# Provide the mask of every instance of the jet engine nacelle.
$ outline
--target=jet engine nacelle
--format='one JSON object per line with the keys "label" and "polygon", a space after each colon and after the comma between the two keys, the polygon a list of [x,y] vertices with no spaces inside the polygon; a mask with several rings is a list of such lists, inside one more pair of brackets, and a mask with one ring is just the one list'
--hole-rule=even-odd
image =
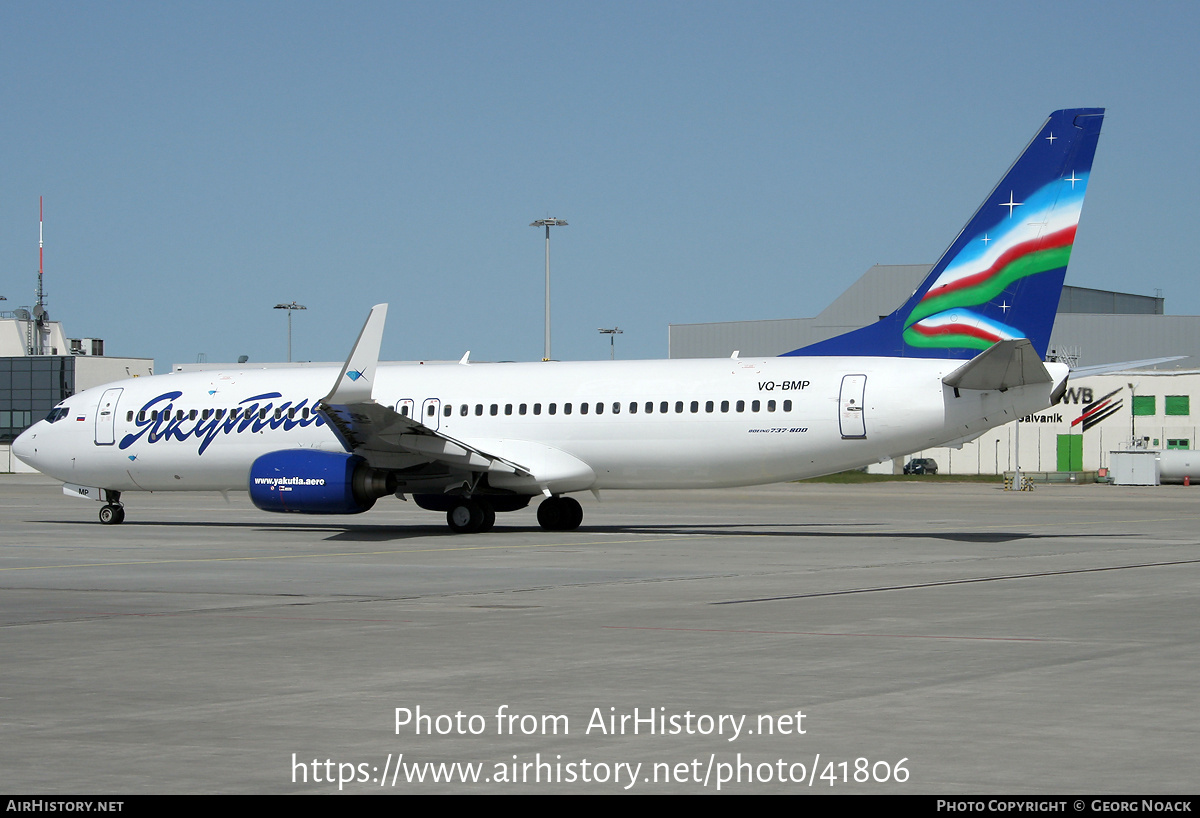
{"label": "jet engine nacelle", "polygon": [[387,472],[370,467],[364,458],[353,454],[304,449],[289,449],[270,453],[257,458],[250,469],[249,494],[254,504],[264,511],[319,514],[352,514],[364,512],[372,507],[378,497],[393,493],[395,480]]}

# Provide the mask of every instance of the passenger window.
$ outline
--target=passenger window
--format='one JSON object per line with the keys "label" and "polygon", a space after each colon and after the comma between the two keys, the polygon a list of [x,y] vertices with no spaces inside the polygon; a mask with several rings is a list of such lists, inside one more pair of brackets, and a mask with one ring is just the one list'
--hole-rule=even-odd
{"label": "passenger window", "polygon": [[542,405],[539,403],[535,403],[533,407],[533,415],[540,415],[542,410]]}
{"label": "passenger window", "polygon": [[519,414],[523,416],[527,414],[527,404],[523,403],[519,405]]}
{"label": "passenger window", "polygon": [[714,410],[714,402],[710,400],[705,403],[705,409],[706,413],[712,413]]}
{"label": "passenger window", "polygon": [[585,402],[581,403],[580,410],[581,414],[586,415],[589,413],[589,404]]}
{"label": "passenger window", "polygon": [[133,418],[133,414],[134,414],[132,410],[129,410],[127,414],[127,422],[132,422]]}
{"label": "passenger window", "polygon": [[675,404],[675,413],[682,413],[684,405],[682,401],[677,401]]}
{"label": "passenger window", "polygon": [[745,400],[738,400],[736,404],[736,411],[740,413],[745,411]]}
{"label": "passenger window", "polygon": [[621,406],[619,402],[613,402],[612,409],[612,414],[619,414]]}
{"label": "passenger window", "polygon": [[725,413],[729,412],[730,404],[728,400],[721,401],[721,413]]}
{"label": "passenger window", "polygon": [[776,411],[776,400],[769,400],[767,404],[767,411],[772,412]]}
{"label": "passenger window", "polygon": [[146,414],[144,410],[138,412],[137,418],[139,423],[145,421]]}
{"label": "passenger window", "polygon": [[759,400],[754,400],[751,405],[752,411],[755,412],[759,412],[761,404]]}
{"label": "passenger window", "polygon": [[469,412],[469,407],[467,404],[463,404],[460,409],[460,416],[467,417]]}
{"label": "passenger window", "polygon": [[792,400],[785,400],[783,403],[783,412],[792,412]]}
{"label": "passenger window", "polygon": [[595,409],[595,414],[599,415],[604,413],[604,404],[601,402],[597,402]]}
{"label": "passenger window", "polygon": [[637,402],[630,402],[629,407],[630,414],[637,413],[638,409],[638,405]]}
{"label": "passenger window", "polygon": [[409,408],[407,404],[402,404],[400,408],[400,415],[403,417],[407,417],[409,412]]}
{"label": "passenger window", "polygon": [[654,405],[652,401],[646,401],[644,407],[645,413],[649,414],[653,413],[653,407]]}
{"label": "passenger window", "polygon": [[452,405],[447,404],[443,409],[443,417],[452,417]]}
{"label": "passenger window", "polygon": [[699,409],[699,401],[690,401],[690,413],[697,413]]}
{"label": "passenger window", "polygon": [[511,416],[513,412],[513,404],[505,404],[504,414],[507,416]]}
{"label": "passenger window", "polygon": [[496,416],[498,413],[498,404],[491,404],[489,408],[489,414],[492,416]]}
{"label": "passenger window", "polygon": [[475,409],[475,416],[482,416],[483,412],[483,404],[476,404]]}
{"label": "passenger window", "polygon": [[548,415],[555,415],[557,410],[557,404],[552,402],[548,406]]}
{"label": "passenger window", "polygon": [[[219,420],[223,419],[226,411],[223,407],[220,409],[216,410],[216,418]],[[309,411],[307,407],[304,410],[304,417],[307,418]]]}
{"label": "passenger window", "polygon": [[659,409],[660,413],[668,413],[669,406],[667,401],[661,401]]}

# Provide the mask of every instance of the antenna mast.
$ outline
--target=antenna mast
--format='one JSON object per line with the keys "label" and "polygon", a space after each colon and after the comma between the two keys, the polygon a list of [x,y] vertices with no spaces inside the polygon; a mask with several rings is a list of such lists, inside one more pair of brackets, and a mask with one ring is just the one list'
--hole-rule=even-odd
{"label": "antenna mast", "polygon": [[33,314],[36,334],[35,348],[31,350],[31,354],[40,355],[46,354],[45,343],[45,330],[48,317],[44,305],[43,272],[43,197],[39,196],[39,269],[36,295],[37,299]]}
{"label": "antenna mast", "polygon": [[39,195],[39,264],[37,300],[38,305],[41,306],[43,299],[43,197]]}

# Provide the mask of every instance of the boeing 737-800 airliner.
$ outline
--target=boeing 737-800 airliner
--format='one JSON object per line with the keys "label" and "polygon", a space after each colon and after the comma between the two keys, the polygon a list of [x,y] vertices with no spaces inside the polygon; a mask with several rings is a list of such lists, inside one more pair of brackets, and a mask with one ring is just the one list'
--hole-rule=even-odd
{"label": "boeing 737-800 airliner", "polygon": [[491,529],[497,512],[517,511],[541,494],[537,520],[547,530],[574,529],[584,516],[572,492],[624,489],[730,487],[799,479],[851,468],[962,440],[1052,404],[1064,391],[1069,370],[1061,363],[1043,363],[1102,123],[1104,109],[1072,109],[1053,113],[907,302],[878,323],[774,358],[473,364],[383,365],[377,363],[387,305],[373,307],[346,364],[338,369],[251,369],[166,375],[118,382],[70,396],[14,441],[13,451],[22,461],[64,482],[67,493],[102,501],[101,522],[123,521],[122,494],[135,491],[248,490],[255,505],[267,511],[331,514],[363,513],[383,496],[411,497],[422,508],[444,512],[454,532]]}

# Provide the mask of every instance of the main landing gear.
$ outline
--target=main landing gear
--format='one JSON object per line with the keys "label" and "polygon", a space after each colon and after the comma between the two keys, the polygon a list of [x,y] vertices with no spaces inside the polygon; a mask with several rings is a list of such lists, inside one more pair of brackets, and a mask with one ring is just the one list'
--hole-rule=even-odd
{"label": "main landing gear", "polygon": [[106,491],[105,496],[107,501],[100,510],[99,515],[100,522],[105,525],[116,525],[122,523],[125,519],[125,510],[123,506],[120,502],[120,492],[114,491]]}
{"label": "main landing gear", "polygon": [[578,501],[573,498],[564,496],[553,496],[542,501],[537,510],[537,519],[543,529],[554,531],[566,531],[578,529],[583,519],[583,510]]}
{"label": "main landing gear", "polygon": [[[473,498],[461,498],[447,510],[447,524],[453,532],[462,534],[486,532],[494,527],[496,519],[496,511],[492,503],[486,498],[477,496]],[[537,519],[543,529],[554,531],[566,531],[578,529],[583,519],[583,510],[578,501],[571,497],[553,496],[542,501],[537,510]],[[506,511],[513,509],[501,507]]]}
{"label": "main landing gear", "polygon": [[494,527],[496,516],[495,510],[491,504],[485,500],[473,499],[465,499],[450,508],[447,514],[447,522],[453,533],[477,533],[487,531]]}

